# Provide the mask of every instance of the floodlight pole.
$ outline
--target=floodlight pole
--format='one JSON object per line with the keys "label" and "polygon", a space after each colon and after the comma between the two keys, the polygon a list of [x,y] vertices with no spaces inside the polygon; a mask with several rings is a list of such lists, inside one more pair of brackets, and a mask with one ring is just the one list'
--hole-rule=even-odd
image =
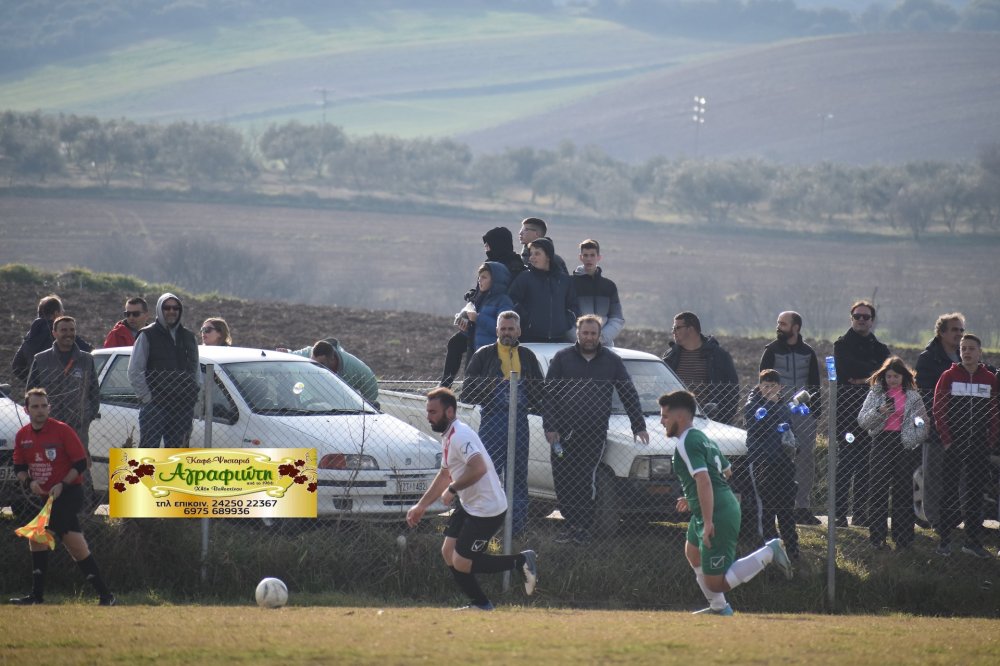
{"label": "floodlight pole", "polygon": [[695,145],[694,152],[695,158],[699,158],[700,127],[705,123],[705,116],[707,109],[707,99],[702,96],[694,96],[694,102],[692,119],[695,126]]}

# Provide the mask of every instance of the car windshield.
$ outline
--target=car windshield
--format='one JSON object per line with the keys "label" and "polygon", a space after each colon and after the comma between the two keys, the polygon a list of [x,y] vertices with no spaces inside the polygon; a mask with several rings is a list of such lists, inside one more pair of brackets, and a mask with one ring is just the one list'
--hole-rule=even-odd
{"label": "car windshield", "polygon": [[305,415],[355,413],[376,413],[375,409],[363,400],[361,396],[343,382],[333,373],[317,364],[288,361],[254,361],[250,362],[223,364],[224,372],[228,375],[251,410],[256,413],[271,415]]}
{"label": "car windshield", "polygon": [[[677,390],[684,390],[685,386],[665,364],[657,360],[631,360],[623,359],[626,368],[638,392],[643,413],[648,415],[661,413],[658,403],[659,397],[665,393]],[[616,390],[613,399],[613,413],[624,414],[625,410]]]}

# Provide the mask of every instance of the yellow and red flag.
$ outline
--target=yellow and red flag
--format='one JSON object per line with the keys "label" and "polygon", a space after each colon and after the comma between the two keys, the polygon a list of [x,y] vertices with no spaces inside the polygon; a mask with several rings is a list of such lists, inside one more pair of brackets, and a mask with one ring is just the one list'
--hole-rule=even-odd
{"label": "yellow and red flag", "polygon": [[16,529],[15,533],[32,541],[43,544],[48,545],[49,549],[55,549],[55,539],[53,535],[47,528],[49,521],[51,509],[54,499],[50,496],[38,515],[31,521],[22,527]]}

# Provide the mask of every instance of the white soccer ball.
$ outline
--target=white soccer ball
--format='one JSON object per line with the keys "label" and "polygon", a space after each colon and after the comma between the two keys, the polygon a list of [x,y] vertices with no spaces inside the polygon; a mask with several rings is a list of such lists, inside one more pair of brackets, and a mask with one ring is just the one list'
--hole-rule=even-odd
{"label": "white soccer ball", "polygon": [[261,580],[257,586],[255,594],[257,604],[261,607],[266,608],[279,608],[285,605],[288,599],[288,591],[284,582],[279,579],[271,577],[268,577]]}

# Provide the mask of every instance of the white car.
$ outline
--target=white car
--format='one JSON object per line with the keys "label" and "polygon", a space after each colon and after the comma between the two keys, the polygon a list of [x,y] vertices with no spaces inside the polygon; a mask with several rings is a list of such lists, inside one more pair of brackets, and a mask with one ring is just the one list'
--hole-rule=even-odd
{"label": "white car", "polygon": [[31,513],[32,505],[26,502],[27,498],[17,481],[13,466],[13,452],[15,436],[18,430],[29,421],[20,404],[13,402],[10,398],[10,386],[4,383],[0,388],[0,508],[8,506],[17,518]]}
{"label": "white car", "polygon": [[[648,446],[634,440],[628,419],[616,393],[609,425],[605,454],[596,480],[597,494],[596,531],[608,533],[616,529],[622,518],[630,515],[654,518],[674,517],[676,500],[681,493],[679,482],[672,469],[672,458],[677,442],[676,438],[667,438],[660,422],[658,399],[663,393],[685,388],[674,372],[655,355],[616,347],[611,350],[621,357],[638,391],[650,440]],[[530,446],[528,473],[529,493],[533,515],[547,515],[558,505],[551,472],[550,447],[545,438],[540,414],[529,414]],[[708,419],[699,408],[694,425],[713,439],[737,469],[746,454],[746,431]],[[404,390],[382,390],[379,397],[382,409],[430,433],[426,420],[423,396]],[[554,354],[569,345],[565,343],[523,343],[536,355],[544,375]],[[478,406],[459,403],[459,418],[474,429],[478,429],[480,417]]]}
{"label": "white car", "polygon": [[[441,448],[439,440],[375,408],[328,369],[304,357],[268,350],[211,346],[200,346],[199,351],[203,374],[208,363],[214,366],[212,446],[228,448],[317,448],[319,517],[349,517],[383,519],[404,519],[406,510],[420,498],[440,468]],[[93,486],[99,496],[107,498],[109,478],[108,461],[110,448],[120,447],[131,437],[139,446],[139,401],[127,379],[131,347],[95,350],[93,354],[100,382],[101,416],[90,426],[90,449],[93,459]],[[198,448],[205,446],[204,409],[197,408],[189,447]],[[440,502],[429,510],[445,511]]]}

